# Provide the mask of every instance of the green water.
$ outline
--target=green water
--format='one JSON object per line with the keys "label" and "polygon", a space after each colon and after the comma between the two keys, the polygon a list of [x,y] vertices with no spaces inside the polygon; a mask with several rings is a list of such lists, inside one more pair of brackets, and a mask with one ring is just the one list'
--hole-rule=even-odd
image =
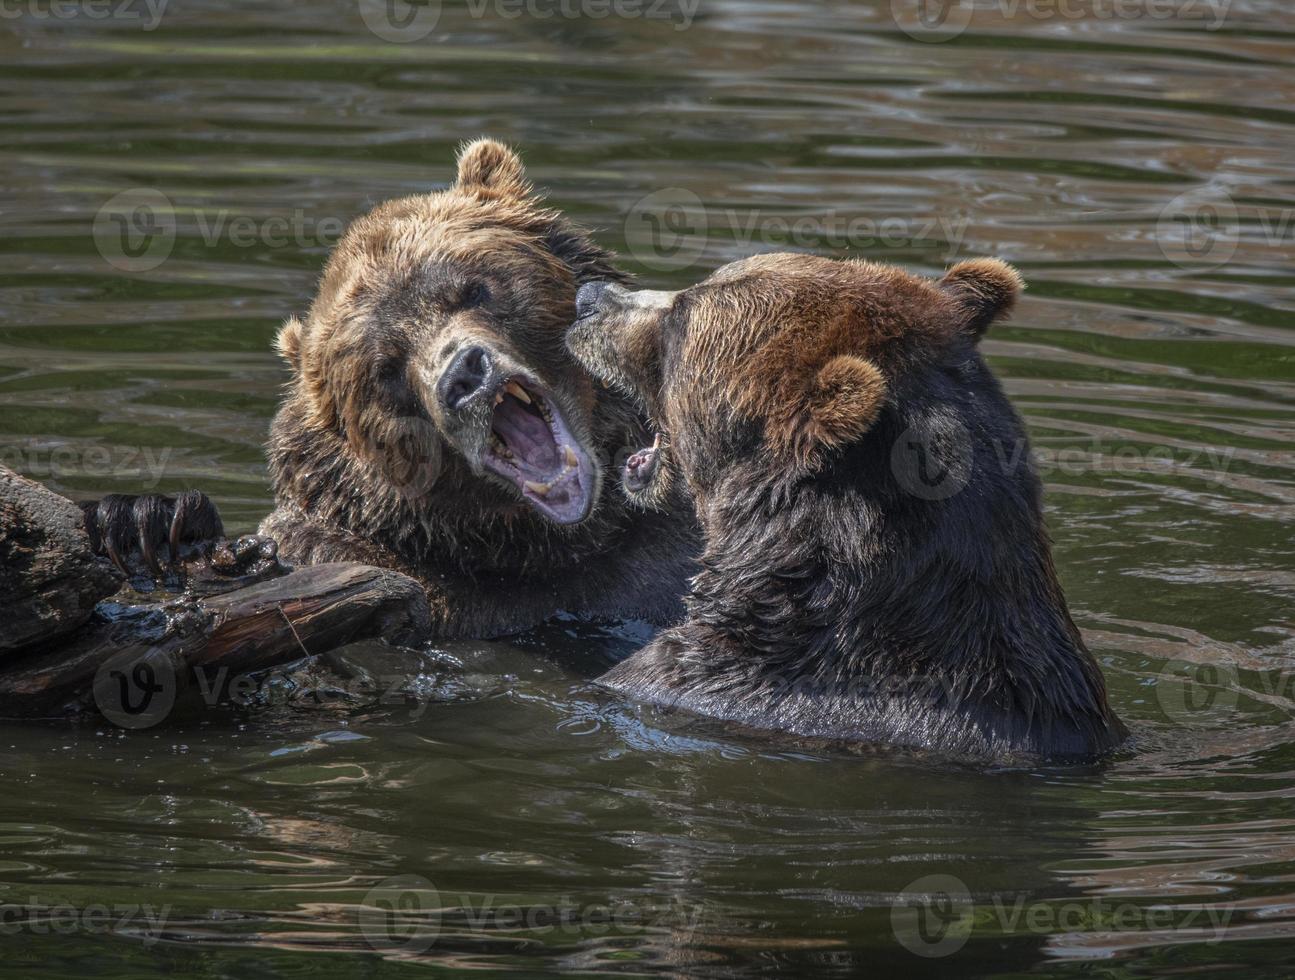
{"label": "green water", "polygon": [[[143,3],[60,9],[22,0],[0,14],[0,459],[70,495],[200,486],[217,499],[231,529],[250,530],[272,505],[260,448],[285,375],[269,348],[279,321],[304,307],[337,228],[381,199],[443,185],[458,141],[484,132],[520,146],[537,183],[650,284],[679,287],[733,257],[792,244],[937,271],[957,256],[999,254],[1029,279],[1028,300],[985,346],[1030,425],[1044,472],[1060,577],[1135,743],[1101,769],[980,772],[890,754],[828,755],[656,715],[598,692],[587,680],[635,639],[561,625],[517,644],[462,643],[394,660],[370,649],[314,669],[312,697],[293,696],[301,677],[272,679],[247,705],[216,706],[137,732],[100,721],[0,728],[0,977],[406,977],[424,973],[922,976],[1295,976],[1295,724],[1295,312],[1295,14],[1278,2],[1235,0],[1217,25],[1203,4],[1174,20],[1110,2],[1079,18],[1043,4],[980,14],[962,34],[937,43],[897,27],[890,3],[707,0],[657,11],[674,19],[541,15],[553,5],[447,4],[414,14],[415,41],[387,41],[380,5],[172,1],[155,24]],[[123,258],[101,226],[115,194],[161,195],[176,223]]]}

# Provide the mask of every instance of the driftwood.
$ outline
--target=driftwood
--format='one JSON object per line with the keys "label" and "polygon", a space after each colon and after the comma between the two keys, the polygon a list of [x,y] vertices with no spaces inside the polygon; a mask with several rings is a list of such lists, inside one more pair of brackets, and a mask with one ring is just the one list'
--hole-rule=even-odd
{"label": "driftwood", "polygon": [[0,465],[0,671],[17,649],[74,632],[90,618],[98,601],[118,591],[124,577],[109,564],[94,556],[84,529],[82,510],[70,501]]}
{"label": "driftwood", "polygon": [[[414,643],[429,632],[430,614],[424,591],[414,580],[389,570],[349,563],[324,564],[291,570],[274,560],[259,573],[268,579],[248,586],[233,578],[233,590],[221,593],[210,575],[182,594],[141,595],[128,588],[118,591],[124,577],[105,559],[92,556],[84,530],[67,524],[84,520],[78,507],[21,478],[0,471],[0,499],[6,523],[0,530],[0,542],[15,542],[0,554],[0,611],[23,626],[0,646],[0,716],[45,716],[95,708],[115,723],[135,728],[159,723],[194,689],[210,700],[220,697],[220,689],[256,671],[325,652],[360,639],[381,638],[398,643]],[[40,502],[40,508],[24,505],[28,496]],[[35,516],[48,516],[49,526],[36,523]]]}

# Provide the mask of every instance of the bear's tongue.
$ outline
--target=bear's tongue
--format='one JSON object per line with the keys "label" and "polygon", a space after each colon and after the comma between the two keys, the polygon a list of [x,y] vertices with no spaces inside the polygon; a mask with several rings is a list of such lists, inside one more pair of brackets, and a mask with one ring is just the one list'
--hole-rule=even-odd
{"label": "bear's tongue", "polygon": [[634,493],[643,492],[650,486],[658,468],[661,445],[661,435],[658,431],[651,446],[639,450],[627,458],[623,470],[623,483],[628,490]]}
{"label": "bear's tongue", "polygon": [[592,504],[593,468],[586,454],[569,430],[560,412],[536,392],[528,391],[515,381],[509,381],[497,396],[485,466],[515,483],[526,500],[547,517],[559,523],[576,523],[586,516]]}
{"label": "bear's tongue", "polygon": [[541,415],[512,394],[507,394],[494,412],[492,429],[512,454],[517,465],[530,478],[540,479],[555,474],[559,468],[559,450],[549,425]]}

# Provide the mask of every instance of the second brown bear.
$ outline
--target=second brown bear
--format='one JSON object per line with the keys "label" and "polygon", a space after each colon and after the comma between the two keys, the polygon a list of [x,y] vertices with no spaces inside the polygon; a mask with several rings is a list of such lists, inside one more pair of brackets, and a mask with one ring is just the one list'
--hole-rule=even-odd
{"label": "second brown bear", "polygon": [[757,727],[822,738],[894,743],[966,756],[1092,758],[1117,746],[1127,735],[1108,703],[1103,677],[1071,619],[1055,573],[1024,427],[976,347],[989,324],[1012,307],[1022,286],[1014,269],[993,259],[959,263],[938,284],[888,266],[791,254],[760,256],[725,266],[700,284],[678,293],[631,291],[610,282],[583,286],[567,345],[591,372],[633,397],[661,429],[657,443],[629,458],[622,478],[628,495],[651,505],[676,470],[692,494],[706,539],[701,571],[692,584],[686,621],[664,632],[600,680],[638,699]]}

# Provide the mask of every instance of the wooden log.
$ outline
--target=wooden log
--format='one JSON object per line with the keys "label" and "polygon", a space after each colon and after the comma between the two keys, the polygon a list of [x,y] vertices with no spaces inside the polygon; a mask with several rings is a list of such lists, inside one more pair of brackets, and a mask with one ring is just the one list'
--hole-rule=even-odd
{"label": "wooden log", "polygon": [[[0,716],[45,716],[92,708],[126,727],[142,727],[167,718],[178,697],[197,685],[210,692],[211,677],[228,679],[331,650],[356,640],[378,638],[411,644],[430,633],[431,614],[424,590],[416,581],[393,571],[351,563],[315,565],[292,570],[279,563],[268,539],[221,540],[177,559],[167,572],[186,590],[180,594],[159,589],[144,595],[123,584],[125,577],[108,559],[94,556],[79,506],[0,466]],[[132,558],[142,579],[148,577],[144,565]]]}
{"label": "wooden log", "polygon": [[93,555],[80,508],[70,501],[0,465],[0,670],[21,649],[75,632],[90,618],[98,601],[117,591],[124,577],[106,561]]}
{"label": "wooden log", "polygon": [[306,566],[278,578],[217,596],[187,596],[156,606],[105,603],[94,620],[70,643],[58,643],[0,672],[0,716],[46,716],[93,708],[123,727],[144,728],[168,718],[178,701],[198,690],[211,701],[235,678],[364,639],[379,638],[398,643],[415,643],[430,631],[430,612],[423,588],[410,578],[389,570],[349,563]]}

